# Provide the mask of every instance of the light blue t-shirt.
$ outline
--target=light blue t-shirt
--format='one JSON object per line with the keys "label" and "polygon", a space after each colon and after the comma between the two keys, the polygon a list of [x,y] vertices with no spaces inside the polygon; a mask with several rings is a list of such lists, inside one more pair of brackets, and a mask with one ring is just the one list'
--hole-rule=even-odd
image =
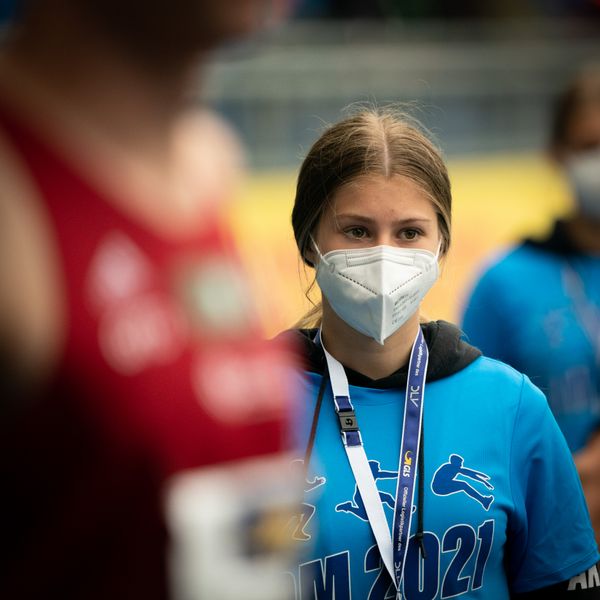
{"label": "light blue t-shirt", "polygon": [[547,396],[551,409],[573,453],[586,445],[591,433],[600,427],[600,367],[598,363],[600,350],[600,257],[575,255],[568,258],[560,253],[546,251],[530,244],[525,244],[510,252],[489,267],[478,282],[466,306],[462,327],[469,343],[481,349],[484,354],[504,361],[527,375]]}
{"label": "light blue t-shirt", "polygon": [[[570,454],[542,393],[524,376],[498,361],[481,357],[456,374],[426,384],[424,406],[424,542],[427,558],[422,558],[414,536],[409,544],[402,585],[406,600],[430,600],[455,597],[507,600],[510,592],[525,592],[564,581],[594,565],[599,557],[579,481]],[[394,586],[382,562],[342,444],[330,387],[327,383],[317,427],[314,447],[307,472],[304,502],[293,533],[302,552],[301,562],[290,576],[297,600],[394,600]],[[367,455],[391,529],[393,517],[405,390],[349,386]],[[305,448],[322,376],[305,372],[301,375],[306,399],[298,443],[300,458]],[[414,535],[418,522],[414,513],[410,532]]]}

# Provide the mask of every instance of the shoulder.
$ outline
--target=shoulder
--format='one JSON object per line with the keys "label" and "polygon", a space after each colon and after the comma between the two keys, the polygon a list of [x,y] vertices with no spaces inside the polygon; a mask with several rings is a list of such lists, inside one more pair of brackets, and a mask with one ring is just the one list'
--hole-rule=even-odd
{"label": "shoulder", "polygon": [[523,383],[525,376],[520,372],[509,365],[499,360],[481,354],[469,367],[468,375],[475,376],[475,375],[485,377],[491,381],[502,382],[508,385],[520,387]]}
{"label": "shoulder", "polygon": [[550,253],[527,242],[522,243],[505,250],[490,257],[486,260],[480,268],[480,274],[481,280],[489,282],[502,281],[508,278],[514,278],[516,272],[530,272],[546,264],[553,264],[556,258]]}
{"label": "shoulder", "polygon": [[317,333],[317,329],[290,329],[282,332],[272,339],[271,343],[276,344],[283,343],[294,355],[296,364],[306,371],[319,374],[323,373],[326,367],[325,357],[321,348],[320,344],[315,343],[315,337]]}
{"label": "shoulder", "polygon": [[513,464],[519,468],[522,463],[519,457],[526,456],[530,448],[545,448],[548,444],[554,448],[549,452],[541,460],[550,460],[551,453],[556,452],[555,460],[570,462],[570,453],[549,406],[546,396],[527,376],[501,361],[484,356],[481,356],[466,369],[468,396],[472,409],[477,412],[481,411],[491,416],[499,429],[504,422],[506,439],[510,441]]}
{"label": "shoulder", "polygon": [[524,402],[527,407],[547,408],[547,401],[542,391],[532,383],[528,377],[502,361],[482,355],[470,364],[465,370],[465,376],[471,379],[472,385],[481,386],[489,395],[506,399],[511,398],[519,402]]}
{"label": "shoulder", "polygon": [[480,343],[479,334],[474,327],[483,325],[484,331],[488,331],[493,327],[497,328],[496,353],[499,345],[506,344],[501,331],[502,320],[507,318],[512,322],[522,317],[523,307],[528,307],[544,297],[539,295],[539,290],[551,285],[553,290],[559,284],[562,271],[562,265],[557,255],[526,242],[511,249],[487,264],[476,277],[472,289],[465,306],[464,323],[469,335],[475,335],[474,339]]}

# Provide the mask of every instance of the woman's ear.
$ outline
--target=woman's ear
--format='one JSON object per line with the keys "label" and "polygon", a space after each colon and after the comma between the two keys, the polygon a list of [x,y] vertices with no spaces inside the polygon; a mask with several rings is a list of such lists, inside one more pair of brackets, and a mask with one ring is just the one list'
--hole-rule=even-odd
{"label": "woman's ear", "polygon": [[319,261],[319,254],[317,250],[316,243],[312,235],[310,235],[307,241],[307,243],[302,256],[304,261],[312,268],[316,268],[316,265]]}
{"label": "woman's ear", "polygon": [[311,267],[314,268],[318,261],[317,258],[317,254],[314,248],[311,243],[307,248],[304,253],[303,258],[306,263]]}

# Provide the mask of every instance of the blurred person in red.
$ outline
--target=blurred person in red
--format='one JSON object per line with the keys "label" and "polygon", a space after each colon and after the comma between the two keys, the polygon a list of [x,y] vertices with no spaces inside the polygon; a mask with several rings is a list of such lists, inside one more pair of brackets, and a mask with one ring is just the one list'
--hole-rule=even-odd
{"label": "blurred person in red", "polygon": [[[268,577],[269,512],[278,514],[276,464],[283,459],[286,422],[287,356],[284,349],[261,343],[244,279],[221,213],[239,172],[239,147],[223,122],[192,104],[188,93],[209,50],[223,42],[254,31],[269,15],[265,0],[185,1],[176,3],[105,0],[32,0],[20,3],[0,54],[0,375],[1,389],[0,450],[2,496],[0,598],[121,599],[162,599],[170,596],[223,598],[282,597]],[[173,557],[173,586],[169,585],[168,555]]]}
{"label": "blurred person in red", "polygon": [[582,482],[597,540],[600,540],[600,66],[592,65],[581,70],[559,95],[554,108],[550,139],[550,155],[564,173],[573,193],[573,211],[567,218],[557,221],[549,235],[543,240],[528,239],[492,261],[478,280],[466,305],[463,327],[471,342],[490,356],[504,361],[524,372],[545,392],[554,415],[571,450]]}

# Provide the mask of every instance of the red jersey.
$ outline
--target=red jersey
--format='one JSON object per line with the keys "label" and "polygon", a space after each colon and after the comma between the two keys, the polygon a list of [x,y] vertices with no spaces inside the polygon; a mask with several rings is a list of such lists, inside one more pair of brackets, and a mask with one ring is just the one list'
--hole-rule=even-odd
{"label": "red jersey", "polygon": [[245,283],[226,230],[216,214],[204,214],[196,235],[173,241],[155,234],[119,210],[50,147],[13,117],[0,111],[0,127],[20,155],[46,206],[62,261],[67,307],[66,346],[52,383],[36,401],[18,408],[1,440],[4,533],[2,543],[7,551],[1,568],[0,595],[4,598],[151,599],[167,597],[165,551],[167,542],[163,502],[169,477],[184,470],[281,452],[285,440],[284,380],[287,358],[279,349],[261,342],[250,317]]}

